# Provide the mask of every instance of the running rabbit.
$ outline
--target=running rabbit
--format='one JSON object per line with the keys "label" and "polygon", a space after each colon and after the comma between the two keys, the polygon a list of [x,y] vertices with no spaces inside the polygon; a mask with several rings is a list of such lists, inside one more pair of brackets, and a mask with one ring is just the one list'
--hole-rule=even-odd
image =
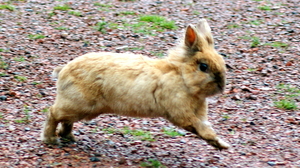
{"label": "running rabbit", "polygon": [[[223,92],[225,85],[225,64],[223,58],[218,54],[214,48],[214,43],[210,28],[206,20],[202,18],[196,26],[190,25],[187,27],[182,42],[176,47],[170,50],[168,57],[161,59],[152,59],[141,55],[121,53],[115,53],[103,52],[86,54],[75,59],[64,66],[56,68],[53,73],[58,78],[57,85],[57,94],[55,102],[49,111],[42,135],[43,142],[50,144],[58,144],[57,135],[71,141],[76,141],[72,132],[73,123],[80,120],[90,120],[101,114],[112,113],[126,116],[139,117],[162,117],[168,120],[177,126],[196,134],[213,146],[219,149],[228,149],[229,145],[218,137],[208,121],[207,114],[207,103],[206,98]],[[61,127],[56,134],[56,129],[59,123],[61,123]]]}

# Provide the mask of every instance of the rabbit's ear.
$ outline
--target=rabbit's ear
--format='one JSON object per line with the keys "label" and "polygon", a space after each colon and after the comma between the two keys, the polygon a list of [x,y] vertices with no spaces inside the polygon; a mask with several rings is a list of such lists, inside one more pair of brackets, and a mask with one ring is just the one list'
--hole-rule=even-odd
{"label": "rabbit's ear", "polygon": [[211,33],[211,30],[206,20],[205,19],[201,19],[196,26],[190,25],[187,28],[185,34],[185,38],[184,43],[185,41],[185,46],[192,51],[202,51],[203,48],[207,46],[208,47],[214,47],[214,42],[213,37]]}
{"label": "rabbit's ear", "polygon": [[205,40],[208,44],[208,45],[213,46],[214,44],[214,42],[213,37],[211,33],[211,29],[206,20],[207,19],[201,19],[196,26],[196,27],[201,35],[203,36]]}
{"label": "rabbit's ear", "polygon": [[198,47],[197,42],[198,44],[198,37],[197,32],[194,27],[193,25],[189,25],[186,30],[185,35],[185,41],[184,41],[186,46],[190,49],[195,50],[193,51],[199,50]]}

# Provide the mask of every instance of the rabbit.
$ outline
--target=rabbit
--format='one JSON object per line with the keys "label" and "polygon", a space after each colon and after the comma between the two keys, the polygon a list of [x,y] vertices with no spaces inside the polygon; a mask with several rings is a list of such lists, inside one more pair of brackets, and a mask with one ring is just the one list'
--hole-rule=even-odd
{"label": "rabbit", "polygon": [[[42,141],[47,144],[58,144],[57,135],[64,139],[71,141],[76,141],[72,131],[73,123],[82,120],[90,120],[101,114],[115,114],[132,117],[162,117],[169,121],[173,124],[197,135],[211,145],[218,149],[226,149],[231,146],[218,137],[208,121],[207,112],[207,102],[206,98],[223,92],[225,87],[225,63],[223,59],[214,48],[214,42],[209,25],[205,19],[201,19],[196,26],[191,24],[187,26],[183,40],[175,47],[169,50],[169,54],[166,58],[158,59],[149,58],[142,55],[122,53],[101,52],[89,53],[76,58],[65,65],[56,68],[52,74],[58,78],[57,83],[57,93],[54,105],[50,107],[42,134]],[[61,123],[60,128],[56,134],[56,129],[59,123]]]}

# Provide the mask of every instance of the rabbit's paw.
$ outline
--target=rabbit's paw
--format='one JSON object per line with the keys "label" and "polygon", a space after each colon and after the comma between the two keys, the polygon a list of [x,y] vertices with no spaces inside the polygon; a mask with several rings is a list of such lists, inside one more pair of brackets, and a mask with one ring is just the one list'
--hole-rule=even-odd
{"label": "rabbit's paw", "polygon": [[69,142],[76,142],[74,135],[71,133],[67,135],[60,135],[61,137],[61,141],[66,143]]}
{"label": "rabbit's paw", "polygon": [[211,145],[220,150],[225,149],[231,148],[230,147],[230,145],[221,139],[217,137],[215,140],[208,140],[207,142]]}
{"label": "rabbit's paw", "polygon": [[58,145],[59,143],[58,139],[56,138],[58,137],[45,137],[41,139],[43,140],[42,141],[46,144]]}

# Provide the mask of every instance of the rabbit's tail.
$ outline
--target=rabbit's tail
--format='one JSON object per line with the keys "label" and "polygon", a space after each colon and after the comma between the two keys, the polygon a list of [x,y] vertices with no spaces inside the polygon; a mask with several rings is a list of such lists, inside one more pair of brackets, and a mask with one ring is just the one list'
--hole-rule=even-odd
{"label": "rabbit's tail", "polygon": [[65,67],[63,66],[59,66],[57,67],[56,67],[52,73],[52,77],[53,79],[57,79],[61,70]]}

